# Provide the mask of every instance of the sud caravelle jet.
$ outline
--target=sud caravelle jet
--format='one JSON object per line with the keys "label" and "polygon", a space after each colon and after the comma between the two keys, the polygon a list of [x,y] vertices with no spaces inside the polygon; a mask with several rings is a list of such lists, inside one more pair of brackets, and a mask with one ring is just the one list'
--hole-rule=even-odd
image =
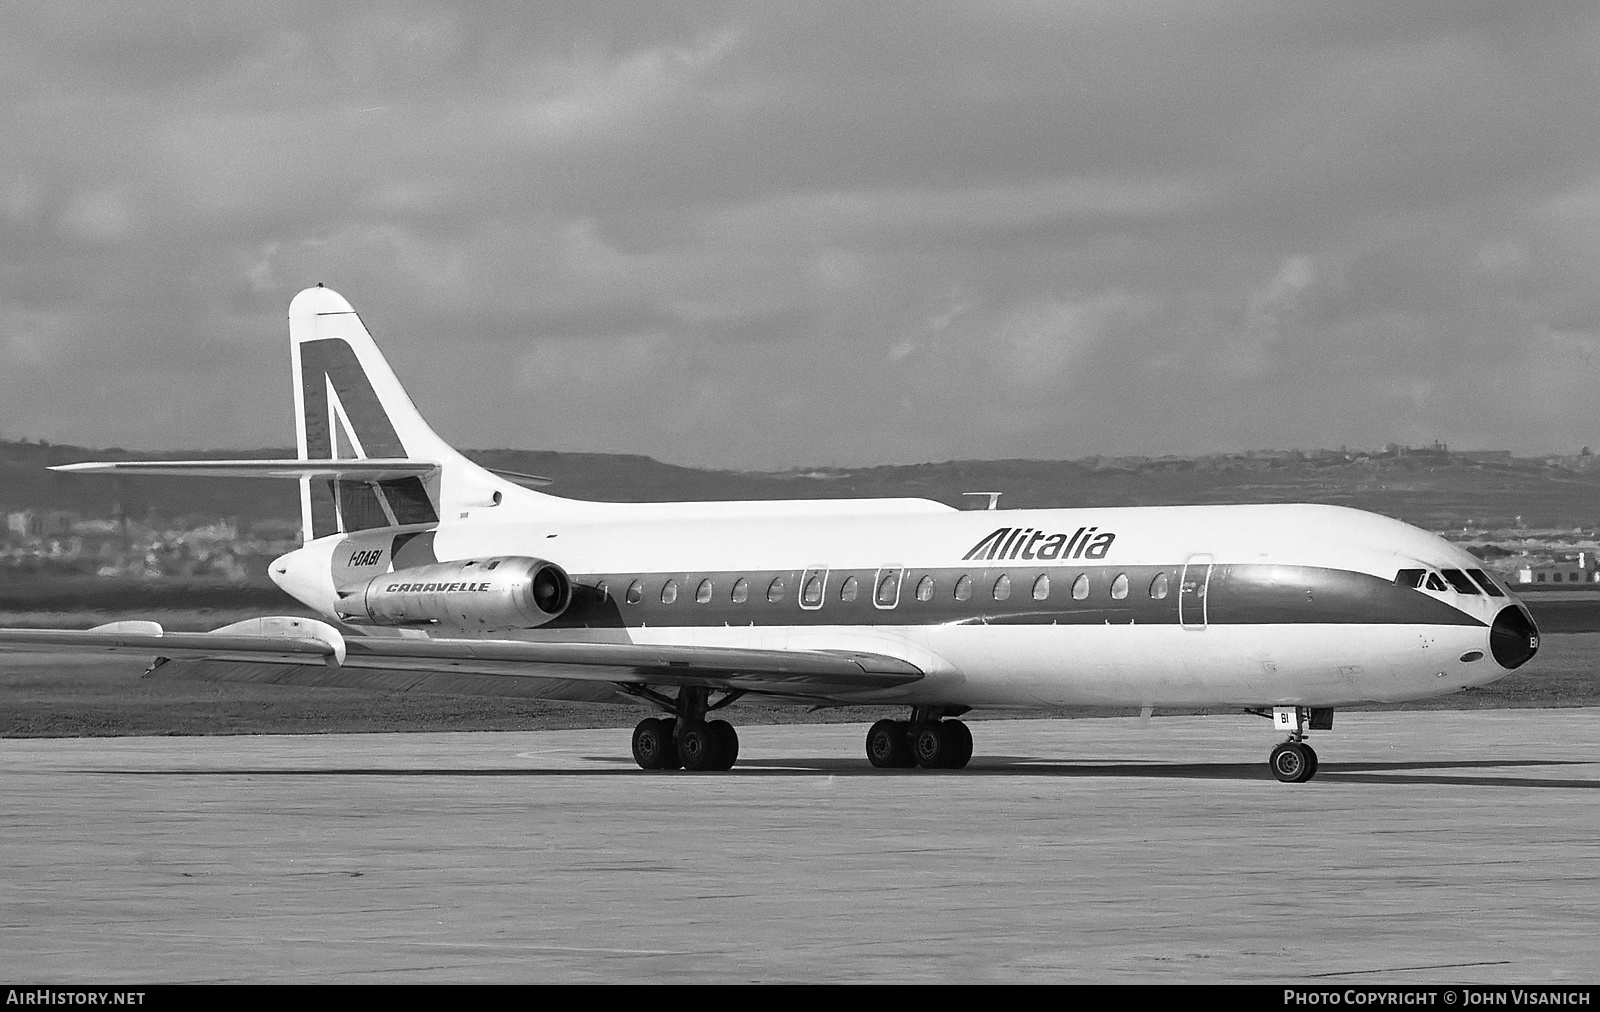
{"label": "sud caravelle jet", "polygon": [[866,756],[875,767],[963,768],[974,739],[959,715],[982,707],[1237,707],[1268,715],[1286,736],[1268,760],[1277,780],[1302,783],[1318,769],[1305,732],[1330,727],[1335,707],[1436,696],[1491,682],[1531,659],[1539,641],[1528,610],[1465,551],[1436,536],[1384,516],[1322,504],[967,511],[920,499],[622,504],[559,499],[472,463],[441,440],[423,419],[347,300],[322,286],[301,291],[289,308],[298,459],[87,463],[58,467],[71,472],[291,478],[300,481],[304,545],[271,563],[271,579],[322,618],[261,617],[206,633],[168,633],[154,622],[118,622],[88,630],[0,630],[0,645],[116,649],[280,668],[279,682],[402,686],[490,678],[546,698],[643,704],[664,715],[638,722],[632,754],[643,769],[728,770],[739,752],[733,726],[708,715],[744,696],[809,705],[907,706],[909,720],[879,720],[866,735]]}

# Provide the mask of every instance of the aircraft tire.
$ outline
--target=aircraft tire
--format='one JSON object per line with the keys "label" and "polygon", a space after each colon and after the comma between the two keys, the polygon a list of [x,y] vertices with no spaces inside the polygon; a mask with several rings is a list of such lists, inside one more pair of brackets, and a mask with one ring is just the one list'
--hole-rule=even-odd
{"label": "aircraft tire", "polygon": [[875,723],[869,731],[866,740],[866,750],[869,761],[875,768],[908,768],[917,765],[908,738],[908,725],[904,722],[885,719]]}
{"label": "aircraft tire", "polygon": [[719,765],[723,752],[721,736],[706,722],[694,722],[684,728],[678,739],[679,756],[684,769],[695,772],[712,771],[727,768]]}
{"label": "aircraft tire", "polygon": [[646,718],[637,724],[632,737],[632,751],[634,759],[641,769],[658,770],[675,769],[680,765],[673,734],[674,727],[671,720],[656,718]]}
{"label": "aircraft tire", "polygon": [[971,758],[973,750],[973,738],[969,727],[963,721],[951,719],[940,722],[944,731],[952,740],[953,748],[944,768],[955,769],[965,768]]}
{"label": "aircraft tire", "polygon": [[1307,781],[1314,775],[1316,768],[1316,759],[1314,751],[1303,743],[1290,741],[1282,743],[1274,748],[1269,758],[1269,766],[1275,778],[1283,783],[1301,783]]}
{"label": "aircraft tire", "polygon": [[723,720],[708,721],[706,725],[712,732],[718,748],[717,762],[712,768],[718,770],[729,770],[735,764],[739,750],[739,740],[736,730],[731,723]]}
{"label": "aircraft tire", "polygon": [[959,757],[961,740],[959,733],[950,731],[951,721],[931,721],[918,726],[913,730],[912,743],[916,764],[925,769],[941,769],[960,768],[951,764]]}

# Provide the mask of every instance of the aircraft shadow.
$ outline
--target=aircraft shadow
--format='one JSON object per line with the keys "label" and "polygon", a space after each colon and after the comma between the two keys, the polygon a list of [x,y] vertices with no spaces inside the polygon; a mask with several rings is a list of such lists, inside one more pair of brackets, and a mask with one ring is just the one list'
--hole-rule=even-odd
{"label": "aircraft shadow", "polygon": [[[602,768],[559,769],[545,768],[496,768],[474,769],[375,767],[258,768],[222,768],[191,770],[82,769],[77,772],[130,776],[299,778],[304,777],[464,778],[553,778],[718,776],[723,777],[812,777],[822,774],[850,777],[997,777],[1014,776],[1076,778],[1271,780],[1265,763],[1135,763],[1093,760],[1062,762],[1022,756],[977,756],[965,770],[874,769],[861,759],[804,757],[746,760],[729,771],[711,774],[640,770],[626,757],[590,756],[586,760],[606,765]],[[1459,773],[1453,771],[1593,765],[1585,760],[1460,760],[1369,763],[1322,763],[1314,782],[1600,789],[1600,779],[1505,776]]]}

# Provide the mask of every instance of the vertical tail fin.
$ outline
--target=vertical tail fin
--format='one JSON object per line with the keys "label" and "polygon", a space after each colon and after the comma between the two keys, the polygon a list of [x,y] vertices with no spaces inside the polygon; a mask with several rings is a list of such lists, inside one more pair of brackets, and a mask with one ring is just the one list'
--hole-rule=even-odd
{"label": "vertical tail fin", "polygon": [[350,304],[334,291],[320,286],[302,291],[290,304],[290,329],[298,452],[300,460],[401,459],[432,462],[438,469],[425,477],[405,477],[371,481],[301,478],[302,534],[307,541],[331,534],[378,527],[432,523],[511,499],[562,501],[523,489],[474,464],[445,443],[422,417]]}

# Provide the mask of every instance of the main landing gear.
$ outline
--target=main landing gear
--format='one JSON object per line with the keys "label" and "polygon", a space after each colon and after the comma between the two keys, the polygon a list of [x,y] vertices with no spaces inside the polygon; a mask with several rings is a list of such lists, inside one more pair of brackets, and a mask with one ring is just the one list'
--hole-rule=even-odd
{"label": "main landing gear", "polygon": [[632,738],[633,757],[640,768],[648,770],[668,770],[682,768],[693,772],[730,770],[737,758],[739,743],[736,731],[728,721],[705,719],[708,712],[729,704],[744,693],[728,692],[715,705],[709,702],[709,690],[702,687],[684,687],[675,699],[642,688],[633,691],[676,716],[644,719],[635,728]]}
{"label": "main landing gear", "polygon": [[935,707],[916,707],[910,721],[881,720],[873,725],[866,738],[867,757],[873,766],[883,768],[961,769],[966,766],[972,755],[973,741],[970,730],[965,723],[954,719],[940,719],[944,712]]}
{"label": "main landing gear", "polygon": [[1307,729],[1326,730],[1332,727],[1333,710],[1301,707],[1274,707],[1270,715],[1263,711],[1250,711],[1259,715],[1271,717],[1276,727],[1289,731],[1289,739],[1273,748],[1269,758],[1269,767],[1276,780],[1287,783],[1302,783],[1310,780],[1318,770],[1318,755],[1305,740]]}

